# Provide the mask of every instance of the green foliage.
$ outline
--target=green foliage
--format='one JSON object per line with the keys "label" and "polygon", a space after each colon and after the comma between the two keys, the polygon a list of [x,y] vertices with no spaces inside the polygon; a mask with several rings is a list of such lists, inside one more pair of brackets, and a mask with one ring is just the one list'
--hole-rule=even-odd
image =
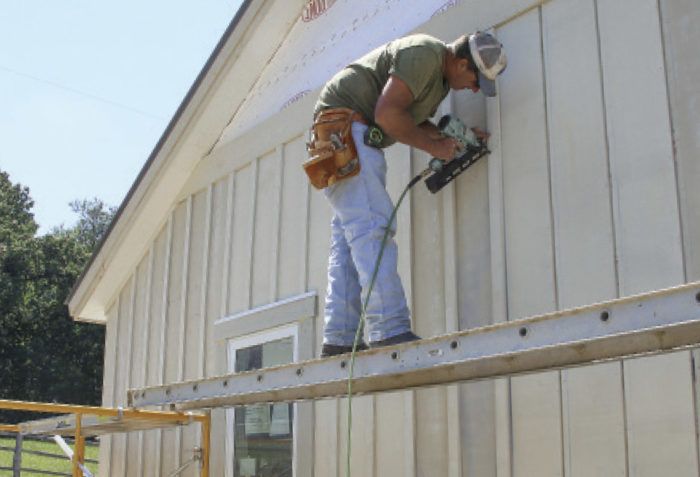
{"label": "green foliage", "polygon": [[[72,466],[70,461],[66,458],[45,456],[33,454],[29,452],[22,452],[21,465],[23,469],[28,469],[47,470],[57,472],[62,472],[70,475],[72,471]],[[25,438],[22,444],[23,451],[36,451],[60,455],[64,455],[57,444],[53,442],[32,440],[31,438]],[[0,452],[0,467],[12,468],[14,451],[1,449]],[[99,446],[94,443],[87,441],[85,448],[85,459],[97,460],[99,456]],[[0,438],[0,446],[11,448],[15,448],[15,438],[3,438]],[[88,463],[86,467],[97,476],[98,465],[94,463]],[[34,476],[39,474],[24,471],[20,474],[23,476]],[[0,470],[0,475],[9,475],[9,473],[4,474]]]}
{"label": "green foliage", "polygon": [[[70,228],[61,227],[44,236],[35,236],[38,227],[31,212],[33,204],[27,188],[12,184],[7,174],[0,171],[0,367],[0,398],[78,404],[99,404],[101,396],[104,327],[100,325],[77,323],[70,318],[65,302],[71,289],[109,225],[115,211],[96,199],[72,202],[71,206],[80,216],[78,223]],[[27,413],[0,412],[0,422],[14,422],[27,419]]]}

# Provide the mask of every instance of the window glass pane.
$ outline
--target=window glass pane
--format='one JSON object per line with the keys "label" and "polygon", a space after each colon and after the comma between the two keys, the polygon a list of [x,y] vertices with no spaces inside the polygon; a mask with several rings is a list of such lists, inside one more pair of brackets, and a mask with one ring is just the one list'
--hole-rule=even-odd
{"label": "window glass pane", "polygon": [[[292,403],[280,403],[276,404],[258,404],[235,408],[234,414],[235,427],[234,432],[234,477],[292,477],[292,464],[293,438],[292,434],[293,408]],[[293,337],[267,342],[262,344],[236,350],[235,372],[246,371],[288,363],[293,361]]]}

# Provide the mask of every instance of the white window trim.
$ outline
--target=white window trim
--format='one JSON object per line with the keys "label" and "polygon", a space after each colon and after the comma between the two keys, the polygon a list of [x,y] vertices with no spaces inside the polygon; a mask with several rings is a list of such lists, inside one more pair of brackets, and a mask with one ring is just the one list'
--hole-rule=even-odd
{"label": "white window trim", "polygon": [[[309,325],[316,313],[317,293],[314,291],[246,311],[238,314],[220,319],[214,324],[215,332],[225,344],[225,363],[228,372],[232,373],[235,369],[235,350],[253,346],[289,337],[293,337],[293,361],[300,361],[301,346],[311,348],[313,343],[309,336]],[[293,438],[293,453],[292,458],[293,476],[300,476],[298,470],[309,467],[308,463],[301,463],[299,459],[309,459],[303,456],[312,452],[307,443],[303,444],[306,449],[300,449],[299,432],[301,426],[313,426],[313,419],[309,409],[302,413],[302,406],[308,407],[308,403],[294,403],[292,428]],[[225,451],[226,455],[225,471],[226,477],[233,477],[234,453],[234,409],[226,409]],[[302,323],[307,323],[303,328],[307,331],[302,331]],[[311,334],[314,329],[311,324]]]}
{"label": "white window trim", "polygon": [[[240,337],[228,339],[228,364],[230,373],[235,372],[236,366],[236,351],[242,349],[290,337],[293,337],[293,361],[298,361],[298,324],[296,323]],[[235,408],[228,408],[226,411],[226,454],[227,458],[226,473],[227,477],[232,477],[234,473],[235,452],[234,445],[234,416]],[[292,460],[293,470],[293,475],[295,475],[297,446],[297,431],[296,404],[295,404],[293,418],[292,432],[293,442],[292,446],[293,452]]]}
{"label": "white window trim", "polygon": [[229,339],[252,334],[293,323],[297,323],[304,319],[315,317],[317,305],[317,293],[314,291],[286,299],[219,319],[214,324],[216,335],[225,339]]}

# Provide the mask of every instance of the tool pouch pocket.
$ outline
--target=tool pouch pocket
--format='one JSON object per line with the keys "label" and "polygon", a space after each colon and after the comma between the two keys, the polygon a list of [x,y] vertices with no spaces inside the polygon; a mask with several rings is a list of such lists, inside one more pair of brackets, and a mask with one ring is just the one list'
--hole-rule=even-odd
{"label": "tool pouch pocket", "polygon": [[350,109],[340,108],[334,108],[321,111],[315,121],[310,131],[310,137],[306,147],[310,158],[303,163],[303,167],[312,185],[318,189],[322,189],[344,179],[357,175],[360,171],[360,165],[351,131],[352,121],[360,117]]}

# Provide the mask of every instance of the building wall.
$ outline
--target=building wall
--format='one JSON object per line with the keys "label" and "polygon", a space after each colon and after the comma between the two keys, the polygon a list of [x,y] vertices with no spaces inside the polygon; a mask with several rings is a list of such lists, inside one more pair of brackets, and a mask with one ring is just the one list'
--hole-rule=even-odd
{"label": "building wall", "polygon": [[[418,184],[398,214],[399,269],[410,301],[417,334],[429,336],[567,308],[700,279],[699,161],[700,143],[700,64],[696,52],[700,4],[692,0],[554,0],[495,29],[508,52],[509,66],[499,83],[499,96],[491,101],[466,93],[451,94],[441,108],[491,132],[491,155],[435,196]],[[105,367],[104,405],[125,405],[126,388],[211,376],[225,372],[224,339],[217,335],[215,320],[313,290],[323,299],[331,212],[321,194],[309,188],[300,166],[304,158],[304,136],[313,103],[313,93],[241,137],[223,142],[200,164],[158,236],[109,311]],[[352,475],[375,476],[615,476],[698,475],[695,354],[680,352],[657,357],[632,359],[507,379],[361,397],[354,400]],[[184,429],[115,435],[101,441],[102,475],[165,475],[191,457],[191,448],[200,441],[196,426]],[[298,475],[336,476],[344,473],[346,402],[341,399],[309,404],[310,425],[299,430],[313,450]],[[524,0],[497,2],[456,2],[419,29],[448,40],[466,31],[498,23],[531,4]],[[426,154],[398,144],[387,151],[388,187],[393,198],[428,161]],[[224,475],[224,411],[214,410],[212,475]],[[302,355],[316,356],[321,343],[321,305],[311,324],[315,342]]]}

